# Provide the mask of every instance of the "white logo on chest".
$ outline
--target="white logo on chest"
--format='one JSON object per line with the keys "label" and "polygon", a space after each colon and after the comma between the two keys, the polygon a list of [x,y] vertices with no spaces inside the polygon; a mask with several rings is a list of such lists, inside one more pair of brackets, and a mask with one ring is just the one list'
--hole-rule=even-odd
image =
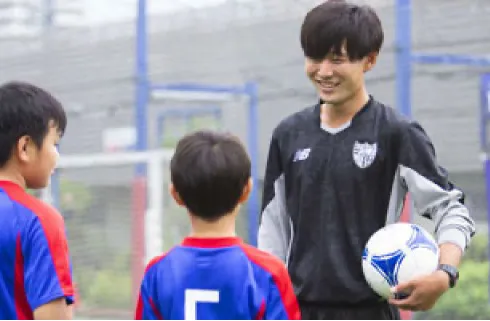
{"label": "white logo on chest", "polygon": [[370,144],[368,143],[361,143],[357,141],[354,144],[352,154],[353,152],[353,158],[356,165],[360,168],[366,168],[370,166],[376,158],[377,150],[377,143]]}
{"label": "white logo on chest", "polygon": [[301,161],[306,160],[309,156],[309,154],[311,150],[310,148],[305,148],[307,149],[303,149],[296,151],[296,152],[293,159],[293,162]]}

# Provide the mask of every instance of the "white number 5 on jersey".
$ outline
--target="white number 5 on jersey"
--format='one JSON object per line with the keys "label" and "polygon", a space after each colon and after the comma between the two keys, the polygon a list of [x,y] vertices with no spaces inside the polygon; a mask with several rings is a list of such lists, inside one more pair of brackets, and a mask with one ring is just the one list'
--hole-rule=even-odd
{"label": "white number 5 on jersey", "polygon": [[219,292],[214,290],[187,289],[185,292],[185,302],[184,306],[185,310],[185,320],[197,320],[196,309],[197,303],[219,303]]}

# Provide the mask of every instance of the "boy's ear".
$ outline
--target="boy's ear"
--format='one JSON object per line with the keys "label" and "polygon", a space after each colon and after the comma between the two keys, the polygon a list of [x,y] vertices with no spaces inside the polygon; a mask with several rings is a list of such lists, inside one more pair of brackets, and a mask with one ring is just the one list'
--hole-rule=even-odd
{"label": "boy's ear", "polygon": [[174,186],[175,185],[171,184],[169,186],[169,191],[171,195],[175,201],[179,206],[185,206]]}
{"label": "boy's ear", "polygon": [[22,162],[27,162],[31,159],[34,145],[32,138],[26,135],[25,135],[21,137],[20,137],[14,149],[14,152],[18,159]]}
{"label": "boy's ear", "polygon": [[239,200],[239,203],[243,203],[247,201],[253,187],[253,181],[250,177],[246,185],[244,186],[242,194]]}

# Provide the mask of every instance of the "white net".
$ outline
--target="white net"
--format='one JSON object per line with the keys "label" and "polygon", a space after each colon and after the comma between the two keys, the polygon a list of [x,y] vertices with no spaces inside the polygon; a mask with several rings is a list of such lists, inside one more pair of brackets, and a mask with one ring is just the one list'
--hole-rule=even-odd
{"label": "white net", "polygon": [[[171,245],[163,239],[163,214],[171,203],[164,199],[167,182],[165,173],[172,151],[163,151],[136,153],[112,153],[62,157],[58,170],[44,196],[58,207],[65,219],[75,282],[77,290],[77,315],[86,318],[131,318],[134,309],[135,299],[145,264],[152,257],[160,254]],[[184,232],[170,214],[166,225],[174,227],[167,230],[176,237],[182,237]],[[137,165],[146,165],[147,175],[139,178],[135,174]]]}

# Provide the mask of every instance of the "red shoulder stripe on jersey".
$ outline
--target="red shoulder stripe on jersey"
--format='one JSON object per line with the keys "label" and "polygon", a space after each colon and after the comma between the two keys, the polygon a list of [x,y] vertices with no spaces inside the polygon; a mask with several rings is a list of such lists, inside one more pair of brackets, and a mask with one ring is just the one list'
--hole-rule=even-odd
{"label": "red shoulder stripe on jersey", "polygon": [[[62,216],[54,208],[30,195],[18,185],[12,182],[2,181],[0,185],[12,200],[26,207],[36,215],[42,227],[47,240],[49,249],[52,257],[58,279],[65,296],[73,296],[74,292],[71,275],[68,257],[68,248],[65,235],[64,224]],[[63,240],[62,244],[58,243],[60,239]]]}
{"label": "red shoulder stripe on jersey", "polygon": [[182,245],[191,247],[210,248],[227,247],[244,244],[240,238],[236,237],[211,238],[206,238],[188,237],[183,240]]}
{"label": "red shoulder stripe on jersey", "polygon": [[142,320],[143,316],[143,300],[141,296],[141,294],[139,294],[135,313],[135,320]]}
{"label": "red shoulder stripe on jersey", "polygon": [[[143,318],[143,311],[144,305],[143,300],[141,294],[140,294],[138,298],[138,301],[135,314],[135,320],[142,320]],[[164,319],[158,310],[152,298],[150,296],[149,301],[149,303],[153,313],[159,320],[164,320]]]}
{"label": "red shoulder stripe on jersey", "polygon": [[255,318],[255,320],[263,320],[265,312],[266,304],[265,300],[263,301],[262,301],[261,305],[257,314]]}
{"label": "red shoulder stripe on jersey", "polygon": [[244,252],[252,262],[259,266],[271,274],[274,282],[278,289],[285,309],[289,319],[297,320],[301,319],[299,307],[287,270],[283,262],[282,262],[277,258],[267,253],[243,243],[242,248]]}
{"label": "red shoulder stripe on jersey", "polygon": [[153,312],[155,315],[159,320],[163,320],[163,318],[159,311],[158,310],[155,304],[154,303],[153,299],[150,296],[149,301],[149,303],[153,311]]}
{"label": "red shoulder stripe on jersey", "polygon": [[14,283],[14,297],[16,313],[19,320],[33,320],[33,313],[28,302],[25,291],[24,282],[24,263],[22,251],[21,238],[20,234],[18,234],[16,240],[15,270]]}
{"label": "red shoulder stripe on jersey", "polygon": [[145,269],[145,274],[147,273],[150,268],[159,262],[167,256],[167,254],[172,250],[169,250],[169,251],[165,253],[155,257],[152,259],[150,261],[147,265]]}
{"label": "red shoulder stripe on jersey", "polygon": [[[135,319],[137,320],[141,320],[143,316],[143,309],[144,305],[141,293],[138,296],[138,300],[135,313]],[[150,268],[162,260],[168,253],[168,252],[161,255],[157,256],[150,260],[145,269],[145,276],[146,274]],[[157,314],[159,318],[163,320],[163,318],[156,308],[152,299],[150,297],[150,304],[156,316]]]}

